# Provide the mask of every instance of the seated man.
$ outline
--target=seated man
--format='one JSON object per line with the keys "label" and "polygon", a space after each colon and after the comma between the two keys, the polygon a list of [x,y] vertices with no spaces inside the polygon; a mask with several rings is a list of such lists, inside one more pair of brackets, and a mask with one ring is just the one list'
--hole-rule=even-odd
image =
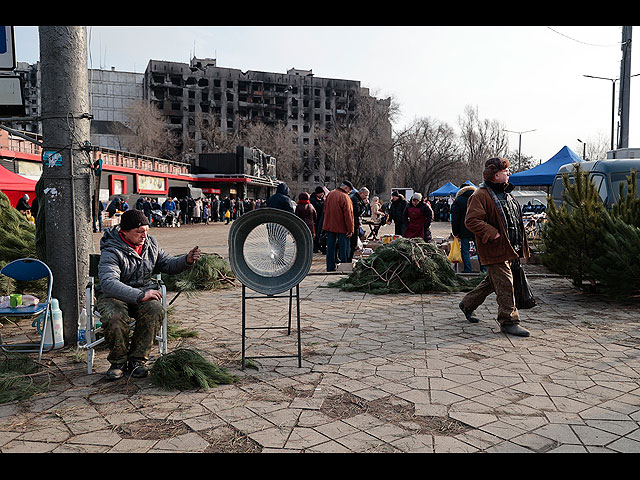
{"label": "seated man", "polygon": [[[164,252],[153,237],[148,236],[149,222],[144,213],[138,210],[129,210],[122,214],[120,225],[106,230],[100,244],[101,254],[98,270],[99,281],[96,287],[97,300],[96,306],[101,316],[106,344],[110,351],[108,356],[111,366],[107,372],[107,378],[111,380],[121,378],[125,372],[129,371],[133,377],[139,378],[147,376],[148,370],[146,363],[163,318],[162,293],[156,289],[152,279],[152,273],[177,274],[187,269],[200,258],[200,251],[196,245],[188,254],[178,257],[172,257]],[[136,320],[135,328],[129,345],[129,328],[130,316]]]}

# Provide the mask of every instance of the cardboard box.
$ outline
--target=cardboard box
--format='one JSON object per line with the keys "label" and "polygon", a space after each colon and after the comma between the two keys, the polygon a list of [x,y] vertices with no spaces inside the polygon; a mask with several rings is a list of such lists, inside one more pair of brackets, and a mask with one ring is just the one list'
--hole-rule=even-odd
{"label": "cardboard box", "polygon": [[342,263],[338,265],[336,269],[337,272],[343,272],[348,273],[353,271],[353,263]]}

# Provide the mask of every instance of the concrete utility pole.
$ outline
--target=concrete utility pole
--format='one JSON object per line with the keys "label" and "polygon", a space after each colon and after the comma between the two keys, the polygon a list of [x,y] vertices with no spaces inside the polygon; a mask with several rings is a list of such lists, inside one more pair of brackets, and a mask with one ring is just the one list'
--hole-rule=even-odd
{"label": "concrete utility pole", "polygon": [[630,93],[631,49],[632,26],[622,26],[622,56],[620,78],[619,105],[620,126],[619,135],[618,148],[628,148],[629,134],[629,113]]}
{"label": "concrete utility pole", "polygon": [[89,263],[89,254],[92,250],[91,203],[91,161],[86,149],[90,136],[90,118],[89,114],[86,28],[75,26],[39,26],[43,147],[43,172],[41,178],[44,192],[39,201],[40,208],[44,208],[45,218],[43,227],[46,238],[46,262],[54,273],[53,296],[58,299],[63,315],[64,337],[65,345],[73,345],[77,340],[77,322],[84,300],[84,287],[88,277]]}

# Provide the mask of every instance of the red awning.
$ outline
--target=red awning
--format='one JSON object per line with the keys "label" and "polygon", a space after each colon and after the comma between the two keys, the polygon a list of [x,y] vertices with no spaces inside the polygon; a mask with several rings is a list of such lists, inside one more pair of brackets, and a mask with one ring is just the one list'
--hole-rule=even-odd
{"label": "red awning", "polygon": [[29,195],[31,203],[35,197],[35,187],[37,182],[12,172],[0,165],[0,189],[9,199],[12,206],[15,207],[19,199],[25,194]]}

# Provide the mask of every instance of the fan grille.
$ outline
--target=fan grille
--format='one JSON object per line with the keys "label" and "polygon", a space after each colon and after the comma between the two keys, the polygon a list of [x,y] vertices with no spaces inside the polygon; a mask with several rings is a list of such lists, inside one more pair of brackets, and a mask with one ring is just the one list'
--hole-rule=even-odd
{"label": "fan grille", "polygon": [[247,236],[243,246],[243,256],[248,267],[255,273],[264,277],[276,277],[285,273],[294,265],[297,253],[296,241],[290,231],[282,225],[277,223],[268,222],[259,225],[252,229]]}

